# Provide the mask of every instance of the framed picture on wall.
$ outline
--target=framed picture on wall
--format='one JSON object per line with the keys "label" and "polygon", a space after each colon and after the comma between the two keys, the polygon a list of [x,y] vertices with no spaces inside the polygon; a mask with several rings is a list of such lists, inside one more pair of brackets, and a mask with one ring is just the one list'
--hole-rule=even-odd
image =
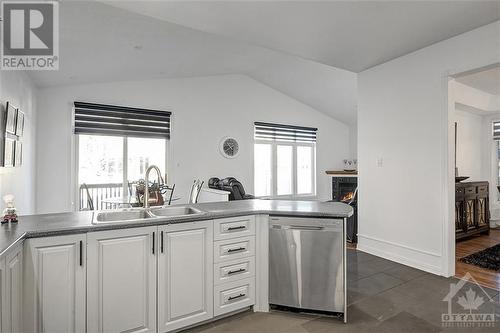
{"label": "framed picture on wall", "polygon": [[15,141],[14,158],[14,166],[17,167],[22,165],[22,142],[18,141]]}
{"label": "framed picture on wall", "polygon": [[16,128],[15,135],[21,137],[23,136],[24,128],[24,113],[19,110],[17,112],[16,124]]}
{"label": "framed picture on wall", "polygon": [[13,107],[11,103],[7,102],[6,107],[6,132],[10,134],[15,134],[16,132],[17,109],[18,108]]}
{"label": "framed picture on wall", "polygon": [[4,151],[4,166],[7,167],[13,167],[14,165],[15,144],[15,141],[9,138],[5,138]]}

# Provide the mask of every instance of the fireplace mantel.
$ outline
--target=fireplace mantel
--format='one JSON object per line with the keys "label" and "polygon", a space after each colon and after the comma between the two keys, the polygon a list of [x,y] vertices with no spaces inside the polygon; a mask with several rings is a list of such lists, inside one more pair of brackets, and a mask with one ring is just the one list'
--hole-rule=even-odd
{"label": "fireplace mantel", "polygon": [[347,171],[339,170],[337,171],[326,171],[326,174],[329,175],[334,176],[351,177],[357,177],[357,171]]}

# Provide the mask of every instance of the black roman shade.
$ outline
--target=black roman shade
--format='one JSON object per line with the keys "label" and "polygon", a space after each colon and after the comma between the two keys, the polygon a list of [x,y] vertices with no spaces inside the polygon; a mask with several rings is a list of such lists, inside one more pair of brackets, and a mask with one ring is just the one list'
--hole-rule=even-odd
{"label": "black roman shade", "polygon": [[497,122],[493,122],[493,130],[492,128],[493,134],[493,140],[500,140],[500,121],[495,121]]}
{"label": "black roman shade", "polygon": [[97,104],[82,102],[74,102],[74,134],[81,134],[105,135],[118,136],[163,138],[170,139],[170,134],[171,124],[170,120],[171,112],[111,105]]}
{"label": "black roman shade", "polygon": [[254,138],[257,140],[286,141],[297,142],[316,142],[317,128],[306,127],[289,125],[278,124],[259,122],[254,122]]}

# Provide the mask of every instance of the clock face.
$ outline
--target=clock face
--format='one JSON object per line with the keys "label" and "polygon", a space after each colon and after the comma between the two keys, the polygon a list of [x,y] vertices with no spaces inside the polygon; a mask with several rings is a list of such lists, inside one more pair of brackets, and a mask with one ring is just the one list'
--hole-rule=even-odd
{"label": "clock face", "polygon": [[224,138],[221,143],[221,147],[220,148],[221,152],[224,156],[228,158],[232,158],[236,156],[238,153],[239,149],[239,145],[237,141],[233,138]]}

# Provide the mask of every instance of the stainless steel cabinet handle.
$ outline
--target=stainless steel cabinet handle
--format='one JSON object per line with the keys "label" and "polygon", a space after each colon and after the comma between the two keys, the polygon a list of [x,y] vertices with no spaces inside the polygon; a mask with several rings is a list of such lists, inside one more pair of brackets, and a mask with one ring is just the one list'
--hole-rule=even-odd
{"label": "stainless steel cabinet handle", "polygon": [[228,249],[227,252],[230,253],[242,251],[246,250],[246,248],[244,247],[240,247],[238,248],[232,249]]}
{"label": "stainless steel cabinet handle", "polygon": [[226,230],[231,231],[242,229],[246,229],[246,226],[242,226],[244,225],[235,227],[230,227]]}
{"label": "stainless steel cabinet handle", "polygon": [[228,271],[228,273],[226,274],[230,275],[239,273],[247,271],[245,270],[247,269],[240,268],[240,269],[232,271]]}
{"label": "stainless steel cabinet handle", "polygon": [[241,298],[247,296],[244,294],[238,294],[240,295],[230,297],[229,296],[228,301],[230,301]]}

